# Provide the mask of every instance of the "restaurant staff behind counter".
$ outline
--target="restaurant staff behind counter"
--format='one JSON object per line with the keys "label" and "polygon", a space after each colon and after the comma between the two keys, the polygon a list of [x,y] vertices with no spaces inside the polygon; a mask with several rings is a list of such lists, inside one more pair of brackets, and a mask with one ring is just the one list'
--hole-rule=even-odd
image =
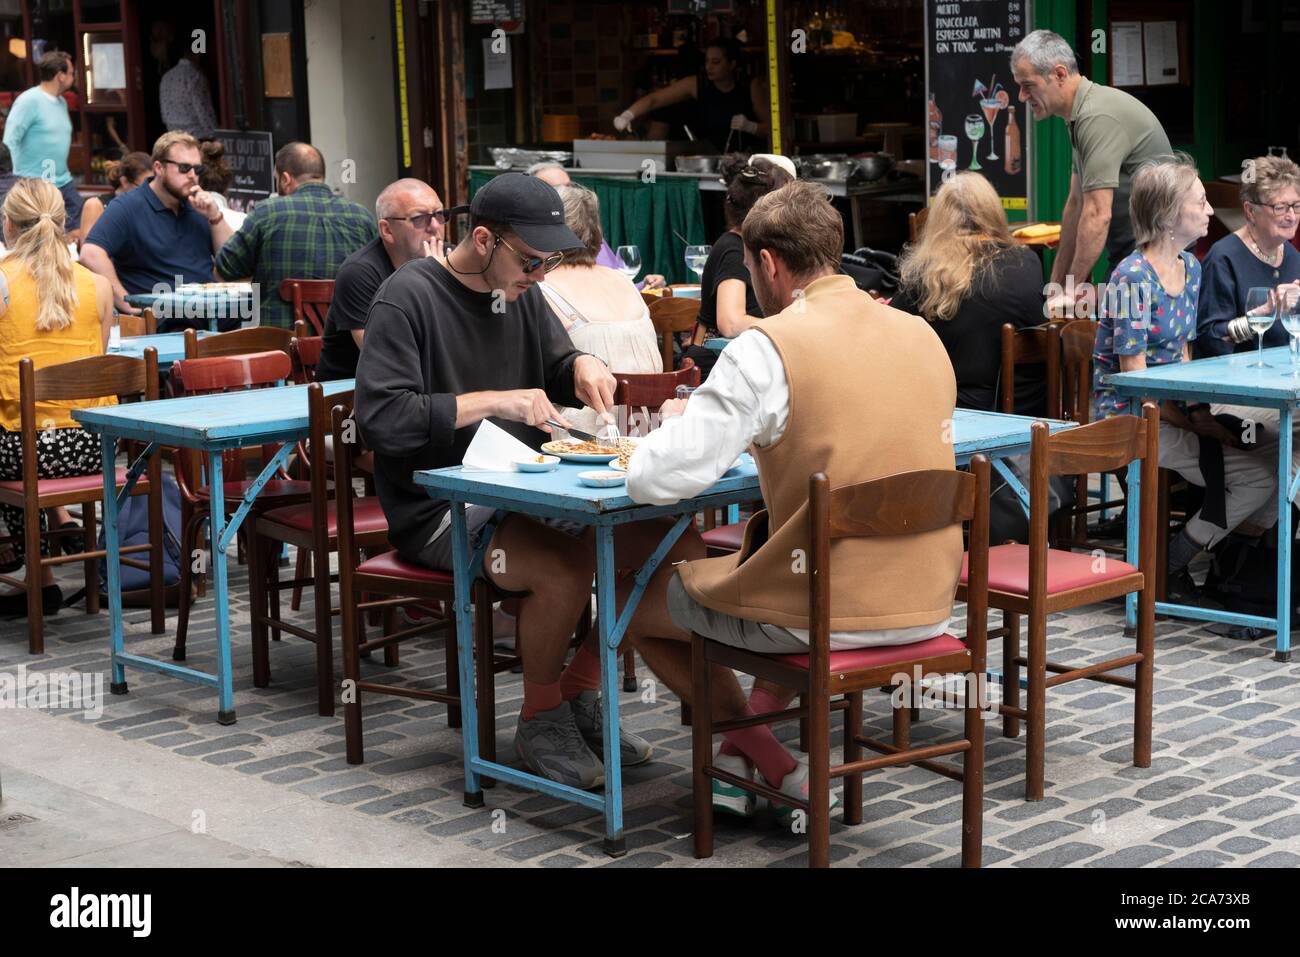
{"label": "restaurant staff behind counter", "polygon": [[739,70],[740,46],[734,39],[717,40],[706,47],[703,75],[685,77],[640,98],[614,119],[615,130],[626,131],[633,122],[655,112],[681,103],[682,109],[674,114],[690,129],[696,141],[708,141],[716,151],[739,151],[748,152],[765,150],[770,129],[768,95],[765,83],[757,77],[747,81]]}

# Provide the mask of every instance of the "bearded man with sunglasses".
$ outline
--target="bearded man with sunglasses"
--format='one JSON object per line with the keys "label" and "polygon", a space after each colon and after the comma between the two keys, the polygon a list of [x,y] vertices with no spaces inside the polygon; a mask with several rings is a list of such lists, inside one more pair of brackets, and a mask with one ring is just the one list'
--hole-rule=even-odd
{"label": "bearded man with sunglasses", "polygon": [[[153,178],[109,204],[86,238],[80,257],[82,265],[110,280],[117,311],[137,315],[139,310],[125,303],[125,295],[154,292],[156,287],[171,290],[177,283],[210,282],[213,278],[213,256],[232,234],[215,199],[200,188],[199,177],[204,169],[197,139],[184,131],[171,131],[160,136],[153,147]],[[184,328],[185,320],[161,321],[159,332]],[[232,328],[239,324],[237,315],[225,323]]]}
{"label": "bearded man with sunglasses", "polygon": [[[382,284],[371,307],[356,377],[355,410],[363,441],[375,454],[376,488],[389,525],[389,539],[403,560],[445,572],[451,569],[450,505],[413,484],[413,471],[459,465],[481,421],[489,419],[534,449],[548,438],[547,419],[566,425],[556,406],[587,406],[604,415],[611,411],[616,380],[599,358],[577,351],[535,284],[581,242],[565,224],[562,201],[551,185],[519,173],[503,173],[478,190],[470,207],[471,231],[445,258],[422,257],[407,263]],[[520,595],[517,640],[524,661],[524,700],[515,740],[517,753],[532,772],[576,788],[592,788],[604,781],[598,638],[589,633],[571,662],[565,664],[571,634],[590,598],[594,569],[594,535],[587,527],[508,514],[495,528],[485,554],[494,557],[477,571],[502,591]],[[663,594],[674,561],[703,557],[699,536],[690,532],[668,554],[628,629],[630,641],[671,628],[665,604],[648,597]],[[639,567],[667,531],[660,522],[620,526],[614,545],[619,568]],[[648,761],[652,747],[639,737],[623,731],[618,758],[624,766]],[[465,510],[472,548],[489,527],[494,509],[471,506]]]}
{"label": "bearded man with sunglasses", "polygon": [[321,357],[315,374],[318,381],[354,378],[364,336],[366,319],[372,302],[381,284],[407,262],[427,255],[444,256],[443,239],[447,212],[436,191],[420,179],[404,178],[389,185],[377,197],[375,211],[380,233],[375,239],[348,257],[339,268],[325,326]]}
{"label": "bearded man with sunglasses", "polygon": [[224,280],[253,279],[261,294],[261,324],[291,329],[294,322],[292,304],[283,300],[278,290],[283,279],[333,280],[344,260],[376,237],[376,224],[367,209],[335,193],[325,181],[325,161],[319,150],[307,143],[293,142],[279,149],[274,160],[278,195],[257,203],[238,232],[220,248],[215,264],[215,273]]}

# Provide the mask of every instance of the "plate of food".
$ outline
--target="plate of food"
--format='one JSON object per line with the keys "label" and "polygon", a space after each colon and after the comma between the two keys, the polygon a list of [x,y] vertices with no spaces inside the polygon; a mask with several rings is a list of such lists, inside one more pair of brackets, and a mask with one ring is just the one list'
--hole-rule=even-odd
{"label": "plate of food", "polygon": [[628,438],[621,438],[608,443],[572,440],[555,440],[544,443],[541,448],[543,452],[557,456],[566,461],[584,463],[609,463],[635,448],[635,440]]}
{"label": "plate of food", "polygon": [[579,472],[578,476],[581,483],[587,486],[601,488],[616,487],[625,483],[626,475],[619,471],[600,471],[595,470]]}
{"label": "plate of food", "polygon": [[539,454],[522,459],[516,459],[513,463],[516,469],[521,472],[548,472],[554,470],[560,462],[559,456]]}

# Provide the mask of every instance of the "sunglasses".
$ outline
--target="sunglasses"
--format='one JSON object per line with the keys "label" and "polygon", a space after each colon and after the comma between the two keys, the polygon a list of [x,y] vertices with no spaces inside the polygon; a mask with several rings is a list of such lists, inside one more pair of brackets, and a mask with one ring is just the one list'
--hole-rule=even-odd
{"label": "sunglasses", "polygon": [[396,216],[384,217],[389,221],[409,221],[417,231],[427,230],[431,222],[435,220],[441,225],[446,223],[451,214],[444,208],[429,212],[417,214],[408,217]]}
{"label": "sunglasses", "polygon": [[181,174],[185,175],[191,172],[201,176],[206,172],[207,168],[205,164],[201,163],[197,164],[183,163],[168,159],[163,159],[161,163],[174,165]]}
{"label": "sunglasses", "polygon": [[496,241],[494,248],[498,245],[505,245],[520,261],[524,274],[528,275],[540,268],[545,272],[552,270],[562,262],[564,256],[563,252],[553,253],[543,258],[526,256],[520,253],[498,234],[494,234]]}

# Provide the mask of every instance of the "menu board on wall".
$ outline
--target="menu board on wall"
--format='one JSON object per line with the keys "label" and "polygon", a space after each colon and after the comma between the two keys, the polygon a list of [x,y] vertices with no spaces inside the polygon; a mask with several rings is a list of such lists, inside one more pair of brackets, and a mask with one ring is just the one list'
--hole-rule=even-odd
{"label": "menu board on wall", "polygon": [[524,20],[524,0],[471,0],[470,11],[470,19],[472,24],[481,24],[511,22],[518,22]]}
{"label": "menu board on wall", "polygon": [[1029,114],[1025,105],[1018,102],[1018,89],[1011,76],[1010,52],[1029,30],[1029,0],[926,0],[925,28],[926,74],[927,187],[932,196],[946,178],[966,170],[979,172],[993,183],[1011,220],[1031,218],[1029,181]]}
{"label": "menu board on wall", "polygon": [[272,133],[265,131],[214,130],[214,138],[222,142],[225,149],[224,161],[233,175],[232,182],[225,195],[232,210],[250,212],[257,202],[271,196],[275,189]]}

